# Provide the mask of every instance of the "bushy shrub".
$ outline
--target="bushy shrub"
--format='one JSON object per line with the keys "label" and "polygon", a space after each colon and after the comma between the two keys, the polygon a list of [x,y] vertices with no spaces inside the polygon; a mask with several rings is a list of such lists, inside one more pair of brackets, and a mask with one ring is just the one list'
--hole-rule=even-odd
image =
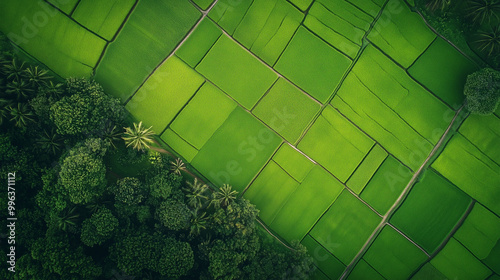
{"label": "bushy shrub", "polygon": [[482,115],[488,115],[493,113],[496,109],[500,100],[500,72],[490,68],[485,68],[468,76],[467,79],[464,91],[467,101],[467,109],[472,113]]}

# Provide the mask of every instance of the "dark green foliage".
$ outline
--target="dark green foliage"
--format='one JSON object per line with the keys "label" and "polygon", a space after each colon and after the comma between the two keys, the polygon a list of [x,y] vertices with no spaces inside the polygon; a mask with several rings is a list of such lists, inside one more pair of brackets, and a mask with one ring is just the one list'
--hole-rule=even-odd
{"label": "dark green foliage", "polygon": [[71,202],[77,204],[84,204],[89,202],[93,199],[102,195],[105,189],[106,185],[105,175],[106,169],[102,159],[106,149],[103,146],[102,140],[91,138],[86,141],[83,146],[74,148],[70,150],[68,156],[62,161],[60,174],[60,181],[66,192]]}
{"label": "dark green foliage", "polygon": [[50,109],[50,118],[57,127],[59,134],[77,135],[82,133],[101,136],[108,123],[122,123],[125,112],[123,107],[118,100],[105,95],[101,87],[96,82],[83,79],[67,79],[67,92],[72,95],[64,97],[53,105]]}
{"label": "dark green foliage", "polygon": [[476,39],[474,43],[477,45],[478,50],[484,53],[488,56],[496,56],[496,57],[500,56],[500,24],[495,27],[488,29],[482,29],[478,31],[476,35]]}
{"label": "dark green foliage", "polygon": [[162,202],[156,212],[156,216],[162,225],[171,230],[180,230],[188,228],[191,215],[189,208],[182,202],[173,200],[169,200]]}
{"label": "dark green foliage", "polygon": [[200,183],[196,177],[193,182],[189,181],[187,183],[187,187],[183,189],[186,191],[186,196],[188,204],[192,209],[201,209],[208,200],[208,188],[207,184]]}
{"label": "dark green foliage", "polygon": [[499,21],[500,11],[500,0],[466,0],[467,9],[466,7],[467,17],[471,19],[473,23],[480,25],[484,23],[490,23],[496,20]]}
{"label": "dark green foliage", "polygon": [[84,254],[84,250],[81,246],[73,247],[70,244],[68,237],[64,235],[54,235],[52,236],[38,239],[33,245],[31,252],[33,259],[38,261],[43,269],[48,272],[56,274],[61,278],[58,279],[94,279],[102,274],[101,267],[99,267],[95,264],[92,258]]}
{"label": "dark green foliage", "polygon": [[18,243],[27,248],[31,246],[36,239],[45,234],[46,228],[44,220],[44,214],[40,209],[36,208],[35,209],[29,208],[22,208],[17,212],[17,217],[20,222],[16,224],[19,226],[16,230],[16,239]]}
{"label": "dark green foliage", "polygon": [[37,138],[36,143],[40,148],[42,151],[50,153],[54,155],[58,154],[61,150],[64,144],[64,138],[58,134],[56,133],[55,129],[53,129],[48,131],[47,130],[43,130],[43,132],[39,134],[41,135]]}
{"label": "dark green foliage", "polygon": [[105,241],[111,238],[114,232],[118,226],[118,219],[113,215],[109,209],[105,208],[101,208],[96,212],[88,219],[83,222],[82,226],[81,235],[81,239],[84,244],[90,247],[96,245],[101,244]]}
{"label": "dark green foliage", "polygon": [[67,208],[61,211],[51,211],[48,216],[49,216],[49,228],[56,229],[63,231],[75,232],[80,215],[77,211],[76,207],[70,207],[72,208]]}
{"label": "dark green foliage", "polygon": [[144,223],[148,220],[152,218],[151,212],[149,206],[144,205],[138,207],[136,213],[137,219],[140,223]]}
{"label": "dark green foliage", "polygon": [[464,91],[467,101],[467,108],[470,112],[481,115],[488,115],[493,113],[496,109],[500,100],[500,72],[490,68],[485,68],[468,76],[467,79]]}
{"label": "dark green foliage", "polygon": [[450,5],[451,4],[451,0],[427,0],[427,4],[426,5],[428,9],[434,12],[435,11],[443,11],[447,9]]}
{"label": "dark green foliage", "polygon": [[172,238],[166,238],[158,233],[150,234],[146,232],[142,232],[132,235],[128,235],[121,238],[112,246],[111,251],[112,256],[117,262],[118,269],[129,275],[142,275],[145,270],[149,270],[171,277],[168,279],[175,279],[187,273],[192,267],[194,263],[194,257],[193,252],[189,244],[185,242],[181,242]]}
{"label": "dark green foliage", "polygon": [[185,242],[181,242],[172,238],[167,238],[160,253],[160,257],[156,269],[160,275],[167,276],[171,279],[177,279],[181,276],[185,275],[192,268],[194,264],[194,256],[193,251],[189,243]]}
{"label": "dark green foliage", "polygon": [[144,188],[141,182],[137,178],[129,177],[118,180],[116,185],[114,189],[115,196],[115,200],[130,206],[139,204],[143,200],[144,196],[143,190]]}
{"label": "dark green foliage", "polygon": [[9,107],[10,119],[15,125],[16,126],[20,128],[26,128],[30,123],[34,123],[35,122],[34,115],[29,106],[29,104],[23,103],[18,103],[17,106],[13,106]]}

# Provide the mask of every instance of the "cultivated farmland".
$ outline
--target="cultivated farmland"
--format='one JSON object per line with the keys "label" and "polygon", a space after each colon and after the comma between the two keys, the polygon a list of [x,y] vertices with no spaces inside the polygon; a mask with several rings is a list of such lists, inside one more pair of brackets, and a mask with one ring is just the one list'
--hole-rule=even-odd
{"label": "cultivated farmland", "polygon": [[[97,6],[91,1],[49,1],[5,0],[0,5],[0,29],[21,49],[62,77],[93,75],[106,91],[121,100],[134,118],[153,128],[165,146],[197,171],[198,175],[215,188],[227,183],[260,209],[259,218],[269,232],[287,245],[296,240],[308,248],[317,268],[312,279],[498,279],[500,272],[500,110],[489,116],[470,115],[463,107],[463,88],[466,76],[479,69],[476,63],[434,32],[413,9],[413,1],[393,0],[286,0],[100,1]],[[41,24],[40,13],[45,13],[46,23]]]}

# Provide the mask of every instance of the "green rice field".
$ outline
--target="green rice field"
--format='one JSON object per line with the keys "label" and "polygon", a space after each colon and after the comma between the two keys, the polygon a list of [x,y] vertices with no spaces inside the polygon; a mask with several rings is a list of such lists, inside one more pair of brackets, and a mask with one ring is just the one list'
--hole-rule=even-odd
{"label": "green rice field", "polygon": [[297,240],[308,249],[317,269],[311,279],[388,279],[438,279],[491,280],[500,279],[500,111],[488,116],[471,115],[463,109],[465,77],[480,68],[430,28],[411,8],[410,1],[396,0],[217,0],[167,1],[142,0],[58,1],[3,0],[0,4],[0,28],[19,49],[41,62],[61,77],[91,76],[102,85],[106,92],[120,99],[134,119],[152,127],[161,142],[213,187],[229,184],[260,210],[259,219],[269,231],[287,245]]}

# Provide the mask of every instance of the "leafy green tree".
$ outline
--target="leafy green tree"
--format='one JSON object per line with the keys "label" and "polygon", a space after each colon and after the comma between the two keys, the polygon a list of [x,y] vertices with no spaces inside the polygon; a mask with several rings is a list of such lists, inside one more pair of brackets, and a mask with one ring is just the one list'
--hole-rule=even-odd
{"label": "leafy green tree", "polygon": [[62,279],[95,279],[102,274],[101,268],[95,264],[92,258],[84,254],[84,249],[80,246],[74,247],[70,245],[69,238],[65,235],[54,235],[38,239],[32,246],[31,254],[34,259],[41,263],[42,268],[47,272],[57,274]]}
{"label": "leafy green tree", "polygon": [[189,270],[193,267],[194,263],[194,254],[192,249],[189,243],[179,241],[173,238],[167,238],[164,243],[161,249],[160,256],[155,270],[161,275],[169,277],[169,279],[177,279],[182,276],[187,274]]}
{"label": "leafy green tree", "polygon": [[133,128],[129,127],[125,128],[124,136],[122,137],[125,142],[127,147],[131,146],[137,150],[145,150],[150,148],[150,144],[154,143],[153,137],[155,134],[151,129],[153,127],[145,128],[142,125],[142,121],[138,124],[134,123]]}
{"label": "leafy green tree", "polygon": [[150,194],[154,198],[158,199],[160,201],[164,200],[171,197],[173,193],[180,189],[180,186],[182,182],[182,177],[164,170],[154,175],[148,176],[146,180]]}
{"label": "leafy green tree", "polygon": [[151,218],[152,218],[150,207],[146,205],[142,205],[142,206],[137,207],[136,215],[138,220],[140,223],[144,223]]}
{"label": "leafy green tree", "polygon": [[69,79],[67,82],[67,90],[71,95],[65,96],[54,104],[50,109],[50,118],[57,127],[58,133],[72,135],[77,135],[82,133],[94,135],[100,135],[105,128],[108,122],[115,123],[122,123],[125,113],[124,108],[117,99],[107,96],[96,82],[83,79]]}
{"label": "leafy green tree", "polygon": [[103,153],[102,142],[96,139],[90,139],[85,142],[84,146],[74,148],[70,150],[68,156],[63,159],[61,166],[60,177],[60,181],[67,193],[71,202],[77,204],[84,204],[89,202],[93,199],[102,195],[106,186],[106,182],[105,178],[106,168],[103,162],[102,157]]}
{"label": "leafy green tree", "polygon": [[121,140],[121,137],[122,133],[117,129],[116,125],[114,125],[110,123],[108,123],[103,131],[102,136],[103,139],[112,147],[116,149],[117,148],[115,144],[117,142]]}
{"label": "leafy green tree", "polygon": [[488,115],[493,113],[496,109],[500,99],[500,72],[490,68],[485,68],[468,76],[465,87],[464,92],[467,102],[467,108],[470,112],[481,115]]}
{"label": "leafy green tree", "polygon": [[129,275],[133,275],[137,276],[144,275],[147,270],[155,272],[170,279],[177,279],[186,274],[194,266],[194,254],[189,243],[179,241],[171,237],[166,237],[158,233],[149,234],[149,232],[142,231],[132,234],[128,234],[118,239],[116,243],[111,248],[111,257],[116,261],[118,269]]}
{"label": "leafy green tree", "polygon": [[115,195],[115,199],[120,202],[130,206],[139,204],[144,198],[144,191],[143,193],[144,188],[142,183],[137,178],[129,177],[124,177],[126,178],[119,179],[114,190]]}
{"label": "leafy green tree", "polygon": [[92,214],[91,218],[85,220],[82,225],[81,238],[82,242],[87,246],[92,247],[95,245],[101,244],[112,237],[113,232],[115,231],[118,226],[118,219],[113,215],[109,209],[105,208],[102,208],[93,214]]}
{"label": "leafy green tree", "polygon": [[189,208],[182,202],[173,200],[169,200],[162,202],[156,212],[156,216],[162,225],[171,230],[182,230],[188,228],[191,215]]}

